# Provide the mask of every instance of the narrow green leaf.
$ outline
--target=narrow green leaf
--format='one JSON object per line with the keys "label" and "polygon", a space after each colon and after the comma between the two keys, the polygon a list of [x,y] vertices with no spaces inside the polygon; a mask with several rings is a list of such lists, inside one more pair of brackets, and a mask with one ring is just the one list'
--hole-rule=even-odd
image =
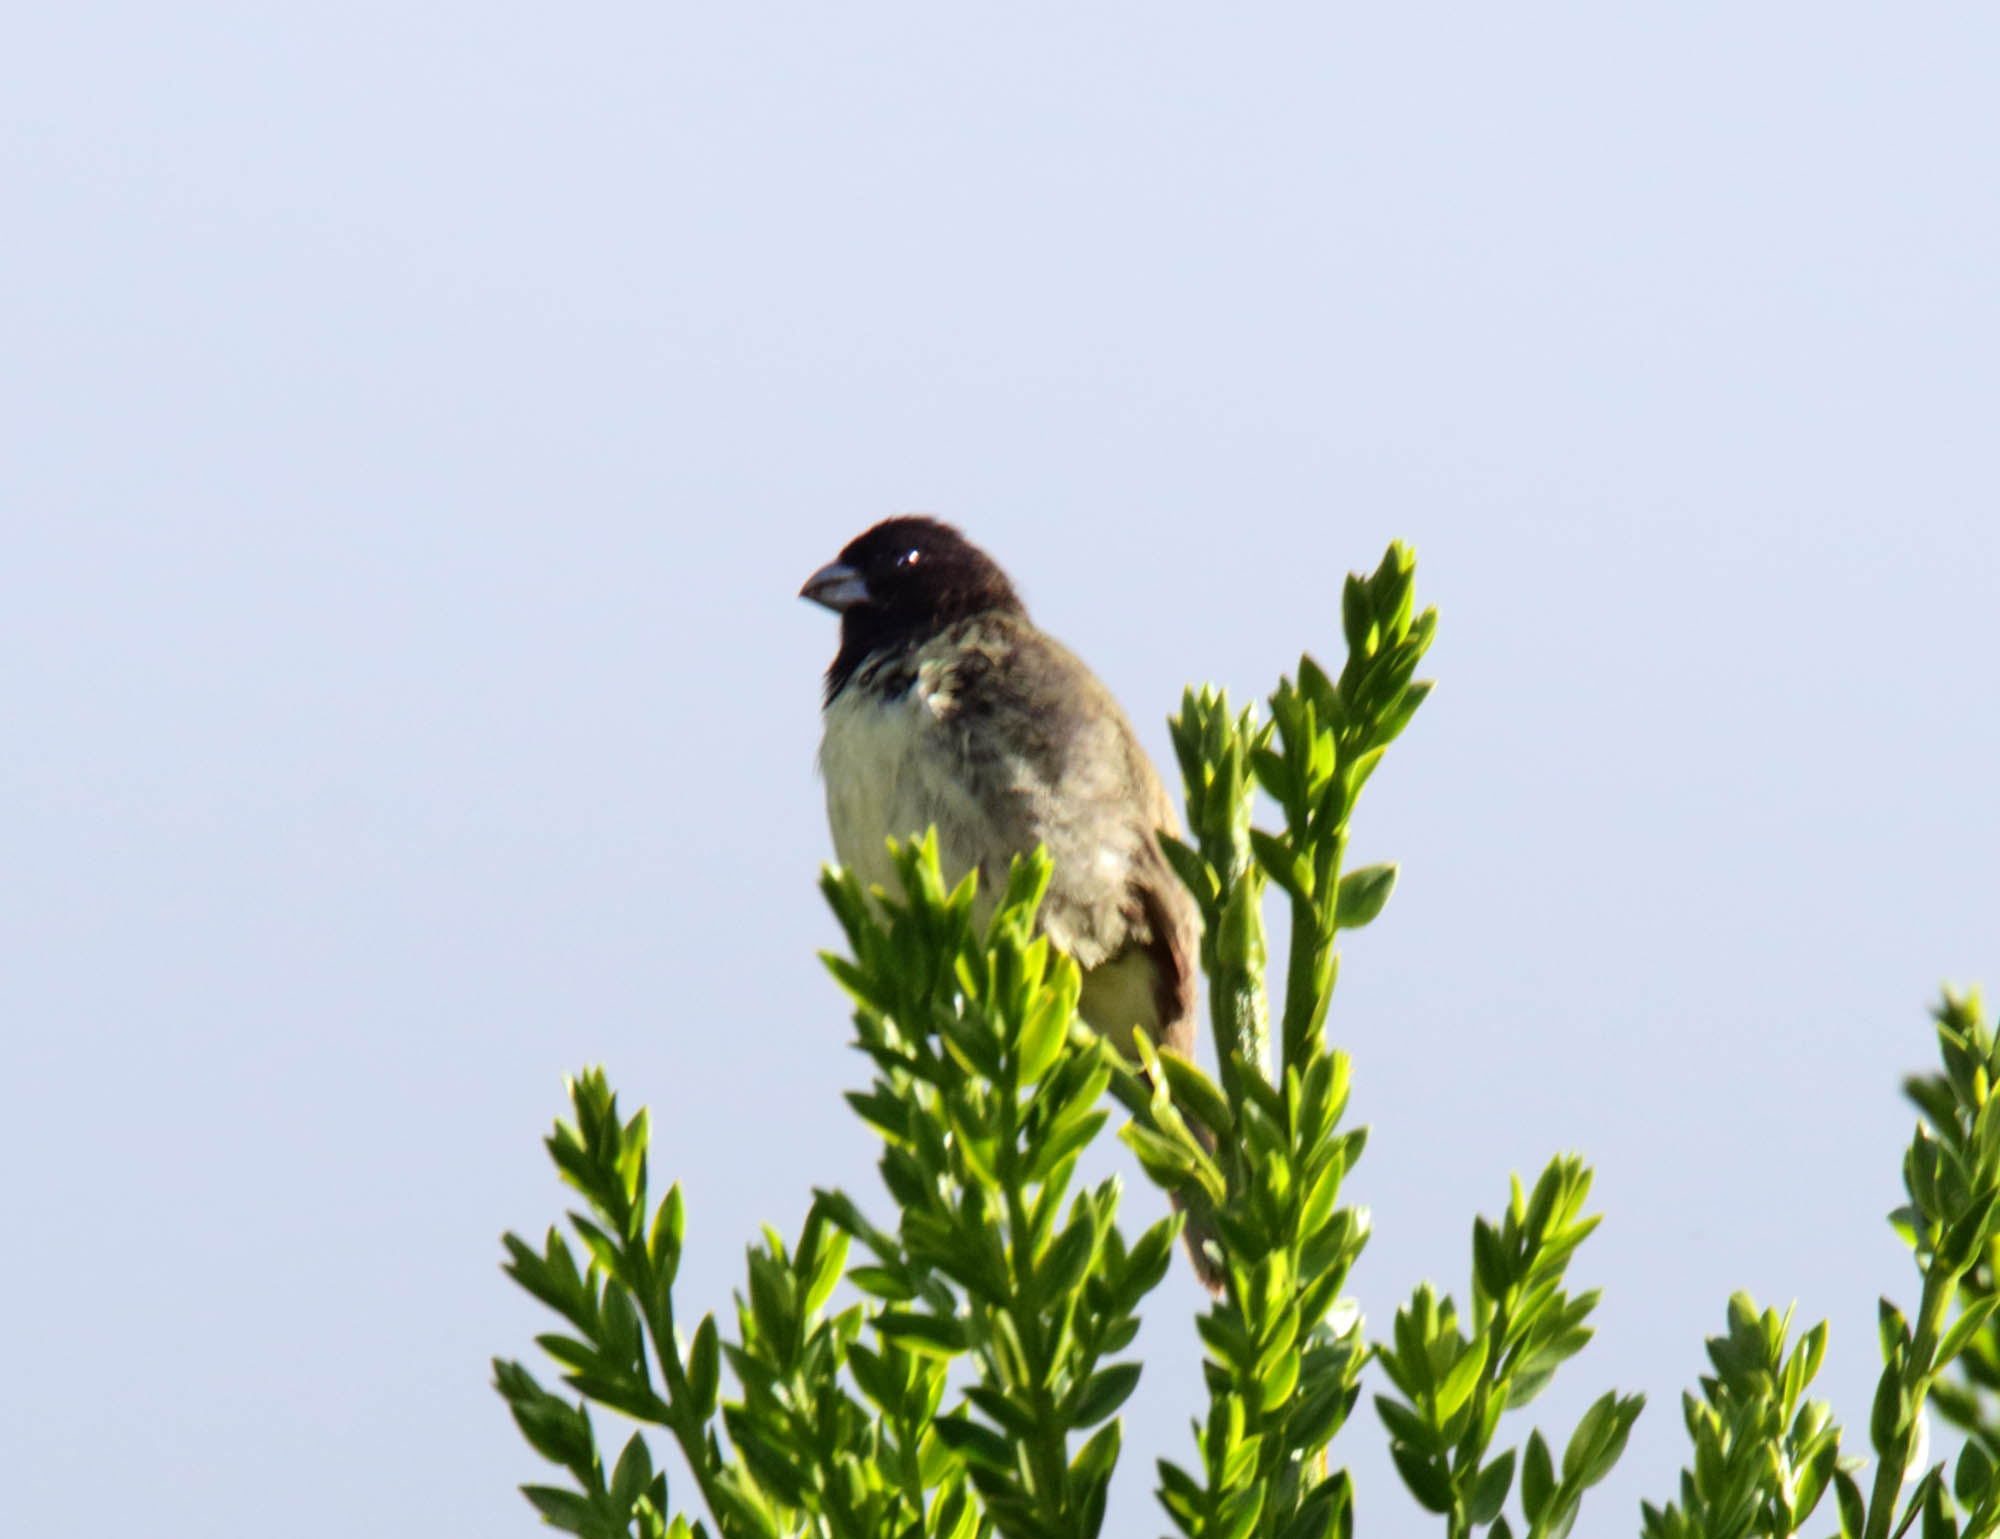
{"label": "narrow green leaf", "polygon": [[719,1381],[719,1344],[714,1315],[704,1315],[697,1329],[689,1350],[686,1375],[691,1404],[689,1408],[698,1419],[705,1422],[715,1412]]}
{"label": "narrow green leaf", "polygon": [[1256,778],[1270,796],[1282,807],[1290,807],[1297,796],[1297,784],[1290,767],[1281,756],[1267,748],[1258,748],[1251,753],[1251,767]]}
{"label": "narrow green leaf", "polygon": [[1447,1423],[1471,1395],[1485,1370],[1490,1342],[1489,1337],[1483,1334],[1474,1339],[1455,1361],[1435,1391],[1437,1417],[1440,1425]]}
{"label": "narrow green leaf", "polygon": [[1551,1454],[1538,1428],[1531,1433],[1526,1445],[1521,1470],[1521,1487],[1523,1514],[1532,1530],[1541,1524],[1556,1485]]}
{"label": "narrow green leaf", "polygon": [[627,1442],[614,1469],[610,1492],[614,1504],[620,1512],[628,1512],[653,1481],[654,1475],[650,1451],[641,1434],[635,1432]]}
{"label": "narrow green leaf", "polygon": [[1139,1363],[1119,1363],[1093,1374],[1076,1398],[1068,1419],[1072,1428],[1089,1427],[1115,1413],[1135,1389],[1140,1380],[1142,1368]]}
{"label": "narrow green leaf", "polygon": [[1393,1440],[1407,1445],[1425,1455],[1435,1454],[1444,1450],[1440,1433],[1415,1410],[1389,1397],[1377,1394],[1373,1399],[1379,1415]]}
{"label": "narrow green leaf", "polygon": [[1344,635],[1350,654],[1364,656],[1374,653],[1380,635],[1372,611],[1369,586],[1356,576],[1350,575],[1342,587],[1342,619]]}
{"label": "narrow green leaf", "polygon": [[1246,1539],[1255,1531],[1262,1508],[1264,1493],[1262,1485],[1252,1485],[1233,1492],[1224,1499],[1214,1528],[1210,1530],[1215,1539]]}
{"label": "narrow green leaf", "polygon": [[1425,1455],[1407,1444],[1392,1443],[1390,1451],[1394,1463],[1406,1486],[1421,1505],[1435,1513],[1448,1513],[1453,1506],[1454,1494],[1448,1472],[1440,1461]]}
{"label": "narrow green leaf", "polygon": [[1870,1427],[1871,1444],[1879,1455],[1887,1456],[1896,1448],[1897,1442],[1909,1426],[1911,1419],[1910,1400],[1896,1366],[1886,1366],[1879,1379],[1871,1410]]}
{"label": "narrow green leaf", "polygon": [[1392,864],[1378,864],[1355,869],[1342,876],[1338,885],[1337,922],[1340,929],[1359,929],[1373,921],[1385,906],[1396,883],[1399,868]]}
{"label": "narrow green leaf", "polygon": [[1847,1470],[1836,1468],[1834,1479],[1841,1526],[1842,1539],[1862,1539],[1866,1522],[1866,1504],[1857,1482]]}
{"label": "narrow green leaf", "polygon": [[1313,895],[1315,883],[1312,865],[1303,854],[1290,848],[1284,840],[1259,829],[1252,829],[1249,836],[1251,847],[1258,863],[1276,884],[1290,896],[1308,902]]}
{"label": "narrow green leaf", "polygon": [[1120,1139],[1131,1149],[1155,1184],[1171,1189],[1176,1188],[1194,1176],[1198,1167],[1196,1154],[1175,1142],[1135,1123],[1127,1123],[1119,1132]]}
{"label": "narrow green leaf", "polygon": [[967,1417],[954,1414],[936,1418],[932,1425],[940,1441],[968,1462],[992,1473],[1004,1475],[1013,1473],[1014,1464],[1011,1444],[998,1433]]}
{"label": "narrow green leaf", "polygon": [[1475,1480],[1467,1505],[1467,1514],[1471,1522],[1477,1525],[1491,1524],[1498,1515],[1512,1484],[1516,1455],[1514,1449],[1508,1449],[1485,1465]]}
{"label": "narrow green leaf", "polygon": [[1176,1103],[1186,1108],[1203,1125],[1219,1136],[1225,1137],[1234,1131],[1234,1119],[1226,1096],[1193,1062],[1172,1052],[1160,1052],[1157,1061]]}
{"label": "narrow green leaf", "polygon": [[682,1250],[685,1220],[684,1198],[679,1183],[674,1183],[657,1209],[648,1242],[648,1252],[657,1272],[661,1274],[664,1283],[671,1283],[677,1272]]}
{"label": "narrow green leaf", "polygon": [[1564,1484],[1579,1490],[1596,1482],[1615,1460],[1625,1441],[1620,1426],[1622,1405],[1615,1392],[1607,1392],[1588,1407],[1572,1434],[1563,1456],[1562,1475]]}
{"label": "narrow green leaf", "polygon": [[1031,1085],[1040,1081],[1055,1063],[1066,1041],[1075,998],[1065,996],[1065,990],[1051,989],[1041,995],[1022,1026],[1017,1047],[1017,1076],[1021,1085]]}
{"label": "narrow green leaf", "polygon": [[967,1345],[964,1323],[958,1319],[899,1311],[884,1311],[871,1322],[878,1333],[907,1350],[926,1357],[948,1358],[964,1351]]}
{"label": "narrow green leaf", "polygon": [[1158,836],[1162,851],[1175,873],[1205,911],[1211,909],[1220,897],[1220,882],[1216,873],[1199,852],[1172,836],[1163,832]]}
{"label": "narrow green leaf", "polygon": [[1082,1214],[1072,1221],[1044,1256],[1034,1275],[1036,1294],[1044,1304],[1051,1304],[1073,1292],[1089,1267],[1096,1239],[1095,1225],[1087,1214]]}
{"label": "narrow green leaf", "polygon": [[1941,1370],[1957,1357],[1984,1326],[2000,1301],[2000,1294],[1989,1294],[1965,1306],[1957,1319],[1939,1342],[1934,1361],[1935,1369]]}
{"label": "narrow green leaf", "polygon": [[1992,1489],[1994,1470],[1992,1462],[1976,1440],[1969,1438],[1963,1445],[1954,1470],[1952,1488],[1959,1503],[1969,1509],[1976,1507],[1986,1500]]}
{"label": "narrow green leaf", "polygon": [[524,1485],[520,1488],[523,1494],[551,1526],[567,1532],[583,1535],[596,1533],[602,1526],[589,1501],[577,1492],[541,1485]]}

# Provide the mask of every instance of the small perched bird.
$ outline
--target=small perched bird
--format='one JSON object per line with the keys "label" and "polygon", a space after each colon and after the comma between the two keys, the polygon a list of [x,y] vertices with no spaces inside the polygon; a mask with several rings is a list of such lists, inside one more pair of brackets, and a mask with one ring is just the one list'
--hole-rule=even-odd
{"label": "small perched bird", "polygon": [[[1161,1049],[1191,1059],[1195,1049],[1200,921],[1196,904],[1162,856],[1157,831],[1179,832],[1173,804],[1116,700],[1073,653],[1036,628],[1002,568],[947,523],[906,515],[875,524],[808,579],[800,594],[841,615],[840,647],[825,677],[821,766],[836,857],[865,882],[895,888],[885,842],[935,828],[946,882],[978,871],[978,917],[991,915],[1012,858],[1045,844],[1054,868],[1038,921],[1043,932],[1083,969],[1079,1014],[1128,1052],[1135,1026]],[[1213,1291],[1223,1280],[1218,1260],[1191,1224],[1186,1235],[1198,1275]]]}

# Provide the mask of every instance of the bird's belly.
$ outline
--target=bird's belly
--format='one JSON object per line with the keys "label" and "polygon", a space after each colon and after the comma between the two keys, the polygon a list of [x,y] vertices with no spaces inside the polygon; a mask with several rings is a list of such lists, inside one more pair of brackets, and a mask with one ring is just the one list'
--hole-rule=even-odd
{"label": "bird's belly", "polygon": [[1005,877],[1005,860],[1014,852],[996,848],[998,841],[973,792],[964,783],[953,742],[917,688],[884,701],[849,688],[828,707],[820,763],[825,782],[829,822],[837,859],[865,883],[898,895],[901,889],[885,845],[889,837],[904,841],[936,826],[941,867],[947,885],[954,885],[969,870],[981,867],[979,914],[984,918]]}

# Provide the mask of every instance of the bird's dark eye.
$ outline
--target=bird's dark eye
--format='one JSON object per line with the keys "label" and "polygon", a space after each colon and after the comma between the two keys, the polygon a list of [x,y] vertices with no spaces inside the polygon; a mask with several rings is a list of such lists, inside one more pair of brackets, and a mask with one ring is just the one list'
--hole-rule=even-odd
{"label": "bird's dark eye", "polygon": [[911,549],[898,556],[895,564],[899,567],[914,565],[920,560],[921,550]]}

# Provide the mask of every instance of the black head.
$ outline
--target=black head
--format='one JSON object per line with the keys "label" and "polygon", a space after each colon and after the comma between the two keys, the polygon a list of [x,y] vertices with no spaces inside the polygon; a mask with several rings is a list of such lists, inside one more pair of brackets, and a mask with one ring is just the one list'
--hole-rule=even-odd
{"label": "black head", "polygon": [[830,701],[869,655],[923,642],[957,621],[993,611],[1026,613],[1023,605],[1000,567],[949,524],[923,516],[901,516],[882,521],[849,543],[834,562],[820,569],[805,583],[800,595],[836,611],[842,616],[841,647],[826,677],[826,695]]}

